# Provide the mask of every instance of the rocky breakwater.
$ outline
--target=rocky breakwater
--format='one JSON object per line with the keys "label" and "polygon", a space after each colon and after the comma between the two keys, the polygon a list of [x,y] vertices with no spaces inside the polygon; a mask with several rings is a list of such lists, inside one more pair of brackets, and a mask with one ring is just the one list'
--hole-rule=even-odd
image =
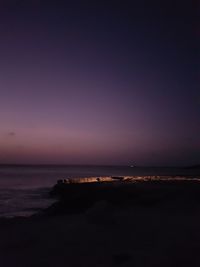
{"label": "rocky breakwater", "polygon": [[[89,208],[93,206],[97,202],[102,201],[107,202],[114,205],[121,205],[125,203],[130,202],[134,197],[135,193],[133,189],[133,184],[128,177],[89,177],[91,178],[86,178],[68,179],[58,180],[56,185],[53,188],[50,193],[51,197],[55,197],[59,200],[46,211],[50,214],[54,214],[77,213],[85,211]],[[129,185],[132,184],[132,186]]]}
{"label": "rocky breakwater", "polygon": [[84,212],[94,206],[94,204],[101,202],[107,203],[113,207],[118,208],[124,208],[132,206],[139,206],[144,208],[159,206],[171,202],[181,207],[186,208],[188,204],[195,207],[200,200],[200,184],[199,179],[178,177],[160,177],[156,176],[134,177],[95,177],[58,180],[57,184],[54,186],[50,193],[51,197],[57,198],[58,201],[45,211],[50,215],[65,214],[70,214]]}
{"label": "rocky breakwater", "polygon": [[50,193],[53,196],[62,196],[66,194],[66,189],[68,192],[69,188],[71,192],[71,188],[79,188],[79,185],[83,186],[83,185],[87,186],[91,186],[95,184],[99,186],[98,187],[103,184],[105,187],[105,182],[107,186],[108,185],[112,185],[114,181],[115,182],[118,182],[128,180],[127,178],[119,176],[115,177],[113,176],[110,176],[106,177],[92,177],[78,178],[74,178],[60,179],[58,180],[56,185],[55,185]]}

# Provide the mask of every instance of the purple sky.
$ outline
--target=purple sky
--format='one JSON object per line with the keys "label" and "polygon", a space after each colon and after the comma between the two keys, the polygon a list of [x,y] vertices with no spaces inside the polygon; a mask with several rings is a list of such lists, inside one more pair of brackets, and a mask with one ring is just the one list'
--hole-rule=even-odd
{"label": "purple sky", "polygon": [[197,86],[197,43],[195,39],[195,16],[192,4],[185,5],[180,1],[164,1],[149,5],[149,1],[122,1],[118,2],[88,1],[29,1],[13,1],[1,1],[0,13],[0,163],[11,163],[102,164],[129,164],[133,162],[137,165],[183,165],[199,163],[200,153],[200,91]]}

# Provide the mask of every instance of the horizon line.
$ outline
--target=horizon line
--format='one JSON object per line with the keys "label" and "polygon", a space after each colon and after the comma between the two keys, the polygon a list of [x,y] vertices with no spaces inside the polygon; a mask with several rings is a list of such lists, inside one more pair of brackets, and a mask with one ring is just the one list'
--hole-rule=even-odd
{"label": "horizon line", "polygon": [[[132,164],[128,165],[120,164],[82,164],[69,163],[67,164],[47,163],[0,163],[0,167],[37,167],[58,167],[77,166],[84,166],[104,167],[130,167],[131,169]],[[200,166],[200,164],[189,164],[187,165],[134,165],[133,169],[136,168],[183,168]]]}

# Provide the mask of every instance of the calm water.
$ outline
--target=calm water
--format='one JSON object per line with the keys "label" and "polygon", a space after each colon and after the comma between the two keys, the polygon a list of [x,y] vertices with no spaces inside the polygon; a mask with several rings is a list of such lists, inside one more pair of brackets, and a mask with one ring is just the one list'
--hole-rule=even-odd
{"label": "calm water", "polygon": [[96,176],[122,176],[129,175],[127,176],[144,175],[178,175],[185,176],[189,175],[194,177],[200,175],[200,170],[177,168],[155,168],[151,167],[139,168],[140,167],[133,168],[129,167],[87,166],[15,166],[0,166],[0,217],[27,216],[37,212],[39,209],[47,207],[54,201],[48,197],[48,193],[51,187],[55,184],[58,179],[69,178]]}

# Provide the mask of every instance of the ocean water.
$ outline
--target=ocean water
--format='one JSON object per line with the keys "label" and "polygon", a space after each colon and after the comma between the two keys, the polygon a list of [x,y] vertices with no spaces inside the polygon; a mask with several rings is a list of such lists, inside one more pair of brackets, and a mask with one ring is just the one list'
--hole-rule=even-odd
{"label": "ocean water", "polygon": [[49,192],[58,179],[86,177],[99,176],[133,176],[156,175],[164,175],[171,176],[178,175],[187,177],[188,176],[193,177],[200,176],[200,170],[198,169],[175,168],[169,167],[162,168],[150,167],[143,167],[117,166],[74,166],[69,165],[67,166],[0,166],[0,217],[29,216],[51,205],[56,200],[52,200],[49,196]]}

